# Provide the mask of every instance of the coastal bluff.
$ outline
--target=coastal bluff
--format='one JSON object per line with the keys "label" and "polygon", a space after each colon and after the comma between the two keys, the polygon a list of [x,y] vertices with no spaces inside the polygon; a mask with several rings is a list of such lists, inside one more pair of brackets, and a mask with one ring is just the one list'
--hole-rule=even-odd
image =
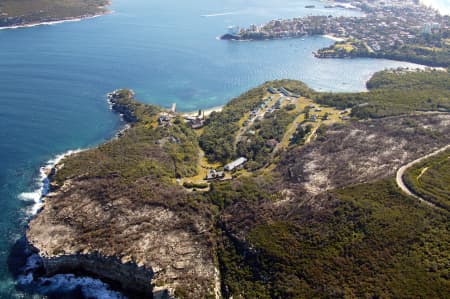
{"label": "coastal bluff", "polygon": [[[120,113],[127,126],[117,137],[99,146],[67,157],[50,172],[51,188],[42,210],[30,221],[26,236],[29,248],[42,258],[42,267],[34,273],[33,280],[59,273],[85,274],[100,278],[131,298],[343,298],[409,297],[444,298],[448,292],[448,252],[439,249],[449,242],[447,209],[424,204],[402,192],[395,182],[396,171],[402,166],[448,145],[450,141],[450,108],[449,73],[445,71],[396,69],[375,73],[367,83],[368,92],[352,93],[319,92],[296,80],[279,80],[267,82],[231,100],[222,109],[207,116],[178,113],[136,101],[131,90],[117,90],[108,95],[112,110]],[[442,167],[436,167],[437,177],[447,177],[448,160]],[[245,161],[233,170],[229,166],[231,161]]]}
{"label": "coastal bluff", "polygon": [[[184,165],[178,164],[171,155],[182,151],[181,147],[189,148],[192,136],[185,136],[175,128],[164,129],[150,127],[160,108],[134,102],[132,91],[122,90],[110,95],[112,109],[121,113],[125,121],[131,121],[130,126],[123,135],[95,148],[68,157],[61,162],[52,176],[51,192],[46,196],[44,207],[30,223],[26,235],[30,248],[42,257],[45,275],[49,276],[59,273],[78,273],[96,276],[111,282],[113,286],[142,298],[170,298],[175,295],[189,294],[201,299],[214,293],[216,271],[210,241],[211,222],[207,212],[189,202],[189,196],[183,188],[170,182],[179,170],[183,174]],[[166,140],[170,137],[177,138],[177,143],[158,144],[157,140]],[[188,155],[181,160],[190,161]]]}

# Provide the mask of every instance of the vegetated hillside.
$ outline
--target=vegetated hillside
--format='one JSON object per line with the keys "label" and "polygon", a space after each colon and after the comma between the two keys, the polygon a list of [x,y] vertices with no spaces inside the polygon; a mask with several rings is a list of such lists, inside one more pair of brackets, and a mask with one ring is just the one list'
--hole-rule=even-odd
{"label": "vegetated hillside", "polygon": [[440,154],[416,165],[407,171],[404,176],[406,185],[413,190],[417,194],[423,198],[435,204],[448,210],[450,210],[450,151],[448,150]]}
{"label": "vegetated hillside", "polygon": [[317,50],[319,57],[326,58],[364,57],[390,59],[400,61],[406,61],[433,67],[450,67],[450,46],[449,39],[450,33],[448,30],[443,32],[430,35],[425,35],[418,37],[414,43],[406,44],[395,49],[391,49],[375,52],[369,50],[364,42],[353,39],[344,41],[340,41],[328,47]]}
{"label": "vegetated hillside", "polygon": [[352,122],[344,125],[337,124],[326,129],[326,134],[310,145],[294,148],[283,154],[277,168],[290,183],[302,186],[308,193],[317,194],[325,190],[339,188],[352,184],[367,182],[394,175],[396,170],[407,161],[411,161],[450,143],[450,114],[436,114],[434,115],[421,115]]}
{"label": "vegetated hillside", "polygon": [[[300,82],[284,80],[265,83],[235,99],[219,113],[212,113],[200,138],[177,116],[168,125],[156,123],[160,108],[135,102],[130,91],[120,91],[112,101],[113,109],[121,113],[132,126],[120,137],[100,146],[65,159],[53,179],[56,190],[46,201],[44,210],[31,222],[27,236],[34,245],[49,255],[93,252],[120,257],[125,262],[131,260],[155,270],[155,276],[151,283],[174,289],[177,298],[202,298],[214,294],[215,265],[220,269],[221,291],[224,298],[385,298],[445,298],[450,291],[448,212],[425,205],[416,199],[402,194],[393,179],[396,170],[402,165],[450,143],[450,114],[442,112],[407,114],[393,117],[343,120],[338,117],[339,112],[330,109],[340,121],[331,126],[320,126],[311,142],[290,142],[275,153],[247,147],[240,141],[234,146],[241,122],[267,95],[267,87],[284,87],[298,94],[319,99],[330,94],[315,93]],[[372,106],[384,104],[384,111],[411,112],[417,109],[436,110],[425,102],[417,99],[415,109],[406,109],[402,100],[385,98],[393,89],[416,90],[422,85],[436,94],[446,95],[446,74],[430,72],[416,74],[384,72],[373,77],[370,93],[332,95],[326,102],[331,106],[334,95],[340,103],[362,104],[358,97],[380,91],[378,97],[368,97]],[[209,182],[209,189],[197,191],[193,188],[186,190],[175,181],[179,178],[193,178],[201,165],[199,144],[211,161],[225,162],[242,154],[256,153],[248,162],[245,169],[228,175],[229,180]],[[294,122],[291,112],[301,113],[312,103],[305,98],[302,105],[290,111],[286,105],[271,113],[273,117],[261,117],[259,124],[249,123],[255,138],[285,140],[287,127],[296,128],[303,119],[303,115]],[[432,190],[434,196],[445,197],[445,178],[442,185]],[[433,164],[429,175],[446,170]],[[252,162],[261,164],[254,168],[247,166]],[[410,87],[409,79],[416,80]]]}
{"label": "vegetated hillside", "polygon": [[360,93],[317,93],[313,98],[319,103],[346,108],[353,107],[352,111],[352,115],[359,118],[375,118],[405,114],[417,111],[450,111],[450,74],[445,71],[411,71],[399,70],[395,71],[391,70],[377,73],[366,83],[370,92]]}
{"label": "vegetated hillside", "polygon": [[249,158],[250,162],[246,166],[247,169],[258,169],[272,162],[272,155],[275,145],[270,143],[272,140],[275,144],[280,143],[286,131],[286,127],[294,120],[295,115],[291,114],[284,108],[267,115],[260,121],[259,121],[252,126],[249,131],[254,134],[248,134],[238,142],[236,149],[238,156],[243,156]]}
{"label": "vegetated hillside", "polygon": [[450,244],[448,229],[448,213],[427,206],[402,194],[393,181],[395,170],[401,165],[450,142],[448,125],[450,118],[448,114],[409,116],[351,123],[328,128],[321,138],[303,148],[294,146],[284,153],[275,172],[215,185],[208,196],[221,209],[219,226],[222,232],[222,245],[218,251],[225,296],[252,298],[312,298],[345,297],[366,298],[389,297],[408,298],[415,297],[444,298],[450,290],[448,266],[450,259],[447,248]]}
{"label": "vegetated hillside", "polygon": [[431,66],[435,66],[450,67],[450,47],[449,40],[450,32],[447,31],[442,34],[438,34],[430,38],[435,40],[433,41],[420,41],[416,44],[404,45],[398,49],[377,54],[365,53],[361,56],[390,59],[402,61],[406,61]]}
{"label": "vegetated hillside", "polygon": [[0,0],[0,27],[5,26],[23,25],[42,22],[55,21],[98,14],[107,12],[105,6],[109,4],[109,0],[66,0],[62,1],[54,0]]}
{"label": "vegetated hillside", "polygon": [[207,121],[206,126],[200,140],[200,145],[205,152],[207,158],[212,162],[218,161],[224,163],[236,157],[235,149],[233,145],[236,133],[239,129],[239,121],[244,115],[258,106],[263,102],[263,97],[270,85],[275,88],[284,87],[295,93],[305,96],[309,96],[312,92],[304,83],[298,81],[288,80],[278,80],[276,81],[268,82],[256,88],[252,89],[238,97],[230,101],[223,109],[220,113],[213,112]]}
{"label": "vegetated hillside", "polygon": [[[268,149],[264,150],[263,143],[269,141],[258,134],[250,137],[253,141],[253,148],[242,142],[237,144],[238,152],[235,148],[236,135],[240,127],[239,121],[243,118],[245,114],[257,107],[262,103],[268,87],[272,86],[276,88],[283,86],[294,93],[311,98],[317,103],[342,109],[352,108],[352,116],[356,118],[380,118],[388,116],[394,116],[421,111],[450,111],[450,73],[443,71],[426,70],[422,71],[412,71],[411,70],[393,70],[376,73],[367,83],[370,92],[350,93],[329,93],[315,92],[299,81],[287,80],[281,80],[266,83],[243,94],[226,105],[221,113],[213,113],[207,121],[204,131],[200,138],[200,145],[204,151],[209,161],[225,163],[235,158],[239,155],[244,155],[256,161],[254,169],[266,162]],[[266,130],[273,139],[277,140],[276,126],[286,127],[277,119],[277,123],[272,130]]]}
{"label": "vegetated hillside", "polygon": [[306,200],[300,194],[287,202],[275,203],[261,200],[257,205],[243,196],[240,201],[222,212],[221,223],[223,238],[219,256],[222,278],[226,297],[261,298],[446,298],[450,290],[448,264],[450,257],[447,249],[450,244],[450,237],[448,233],[448,214],[443,214],[401,194],[392,180],[382,180],[375,182],[341,189]]}
{"label": "vegetated hillside", "polygon": [[155,276],[150,283],[174,289],[180,293],[187,293],[200,298],[213,292],[214,280],[213,245],[211,237],[212,224],[209,208],[201,202],[193,200],[183,187],[174,184],[175,177],[196,175],[198,154],[198,142],[195,134],[181,119],[175,119],[170,127],[156,126],[158,107],[135,103],[130,92],[122,92],[113,105],[117,111],[133,111],[127,116],[137,121],[122,136],[97,147],[64,159],[53,179],[55,192],[46,198],[45,207],[31,223],[27,235],[29,241],[45,255],[53,256],[62,254],[89,253],[98,253],[104,256],[116,256],[124,262],[132,261],[155,271]]}
{"label": "vegetated hillside", "polygon": [[[377,111],[376,119],[361,121],[357,120],[324,128],[316,140],[304,146],[293,144],[281,155],[274,171],[260,171],[230,182],[214,183],[205,196],[220,210],[218,228],[222,235],[218,253],[221,272],[223,293],[225,297],[261,298],[342,298],[346,297],[365,298],[391,297],[406,298],[445,298],[450,291],[450,276],[448,271],[450,236],[448,232],[448,213],[422,204],[418,200],[405,196],[395,184],[393,177],[400,166],[445,145],[450,142],[450,115],[446,113],[407,115],[418,110],[437,110],[438,106],[429,104],[428,98],[448,103],[448,74],[443,72],[423,72],[415,73],[402,71],[377,73],[370,82],[370,92],[354,94],[330,94],[310,93],[314,98],[330,105],[336,104],[362,111]],[[406,115],[386,118],[382,116],[404,114]],[[364,118],[371,114],[361,113]]]}

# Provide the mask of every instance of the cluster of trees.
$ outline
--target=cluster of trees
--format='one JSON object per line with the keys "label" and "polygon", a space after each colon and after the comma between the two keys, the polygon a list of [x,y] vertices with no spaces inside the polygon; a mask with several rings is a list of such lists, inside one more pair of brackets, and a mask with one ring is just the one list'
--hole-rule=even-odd
{"label": "cluster of trees", "polygon": [[[450,32],[445,31],[440,33],[428,34],[417,34],[418,37],[412,42],[404,45],[378,51],[374,52],[369,52],[367,48],[361,41],[355,40],[351,40],[344,42],[337,42],[329,47],[318,50],[318,56],[322,58],[366,57],[380,58],[411,62],[436,67],[443,67],[448,68],[450,65],[450,44],[449,42]],[[342,46],[346,44],[353,45],[352,49]]]}
{"label": "cluster of trees", "polygon": [[203,133],[200,137],[200,145],[209,161],[226,163],[235,157],[234,144],[236,134],[240,127],[239,124],[240,119],[245,116],[245,114],[254,109],[262,103],[262,99],[268,86],[264,85],[263,86],[253,89],[234,99],[225,106],[222,111],[218,113],[214,112],[209,117],[206,122],[206,126]]}
{"label": "cluster of trees", "polygon": [[208,119],[203,133],[200,137],[200,145],[209,161],[225,163],[236,157],[236,153],[234,145],[236,134],[239,129],[239,122],[247,113],[256,108],[263,102],[263,98],[269,87],[279,88],[284,87],[296,94],[307,96],[311,95],[313,91],[301,82],[293,80],[279,80],[266,83],[245,93],[229,102],[220,113],[212,113]]}
{"label": "cluster of trees", "polygon": [[450,67],[450,48],[429,49],[416,45],[406,45],[401,48],[384,52],[371,53],[367,53],[367,55],[360,55],[375,58],[382,58],[402,61],[406,61],[435,67]]}
{"label": "cluster of trees", "polygon": [[290,141],[290,145],[299,145],[304,144],[305,138],[312,130],[313,126],[309,124],[305,126],[304,124],[299,124],[297,128]]}
{"label": "cluster of trees", "polygon": [[192,176],[197,173],[198,143],[196,134],[181,120],[175,120],[172,126],[167,128],[163,127],[154,128],[150,124],[155,123],[160,109],[155,106],[142,104],[135,101],[131,93],[124,91],[119,93],[116,102],[120,106],[120,110],[126,109],[136,122],[120,138],[114,139],[100,146],[67,158],[64,162],[65,167],[58,171],[54,179],[55,182],[61,184],[66,179],[80,176],[101,178],[114,177],[127,181],[132,181],[150,175],[157,178],[175,178],[183,176]]}
{"label": "cluster of trees", "polygon": [[269,163],[272,158],[271,154],[278,142],[281,142],[287,127],[294,119],[295,115],[288,113],[288,109],[284,108],[271,113],[267,113],[263,119],[255,122],[255,124],[247,131],[252,133],[247,133],[237,145],[237,155],[246,157],[250,160],[247,164],[246,167],[253,170],[263,167],[265,164]]}
{"label": "cluster of trees", "polygon": [[419,110],[422,111],[436,111],[441,110],[446,111],[450,110],[450,74],[443,71],[410,71],[400,70],[398,71],[385,71],[377,73],[366,83],[370,92],[356,93],[317,93],[313,96],[316,101],[321,104],[337,107],[343,109],[348,108],[352,108],[352,116],[360,118],[376,118],[404,114]]}

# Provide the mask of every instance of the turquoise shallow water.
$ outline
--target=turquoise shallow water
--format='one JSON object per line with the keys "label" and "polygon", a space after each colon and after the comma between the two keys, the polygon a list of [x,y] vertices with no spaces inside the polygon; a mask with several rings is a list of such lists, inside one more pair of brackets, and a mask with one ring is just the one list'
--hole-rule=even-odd
{"label": "turquoise shallow water", "polygon": [[[413,64],[381,60],[360,59],[348,60],[318,60],[313,57],[312,52],[333,42],[323,37],[312,37],[303,39],[254,42],[221,42],[215,38],[224,33],[229,25],[247,26],[253,23],[259,24],[273,19],[314,14],[352,15],[357,12],[334,9],[322,9],[322,3],[311,1],[276,0],[260,1],[229,0],[219,1],[178,1],[114,0],[113,14],[93,19],[56,25],[12,30],[0,30],[0,270],[0,298],[25,298],[31,296],[15,289],[15,283],[6,265],[13,244],[22,235],[32,203],[32,195],[22,192],[33,192],[38,186],[39,168],[56,155],[68,150],[93,146],[110,138],[121,125],[118,117],[109,111],[105,93],[120,87],[134,88],[140,100],[168,107],[175,101],[180,110],[192,110],[220,105],[242,92],[267,80],[282,78],[301,79],[318,90],[355,91],[364,90],[364,83],[373,72],[389,67],[409,66]],[[305,9],[304,5],[316,4],[317,9]],[[62,281],[73,284],[66,276]],[[52,285],[62,289],[63,285]]]}

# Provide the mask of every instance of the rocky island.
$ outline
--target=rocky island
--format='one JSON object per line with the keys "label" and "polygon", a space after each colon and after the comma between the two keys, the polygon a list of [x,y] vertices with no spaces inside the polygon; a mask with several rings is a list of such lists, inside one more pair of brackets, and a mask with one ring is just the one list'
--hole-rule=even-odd
{"label": "rocky island", "polygon": [[[116,90],[109,97],[113,110],[121,113],[130,126],[121,136],[95,148],[72,155],[61,161],[51,175],[51,192],[46,196],[44,207],[30,223],[26,235],[30,248],[41,256],[43,266],[35,276],[59,273],[87,273],[111,282],[117,287],[138,298],[300,298],[323,297],[416,297],[443,298],[450,292],[448,266],[450,237],[448,233],[449,199],[442,193],[449,184],[447,151],[406,171],[410,184],[432,204],[427,205],[402,192],[393,179],[401,166],[450,144],[450,75],[443,71],[390,70],[375,74],[367,84],[369,92],[336,94],[316,92],[299,81],[283,80],[268,82],[233,99],[219,112],[192,117],[137,102],[130,90]],[[424,167],[430,167],[430,175],[421,173],[428,184],[422,186],[420,174]],[[430,184],[441,188],[430,190]]]}
{"label": "rocky island", "polygon": [[67,0],[63,1],[53,0],[0,0],[0,28],[22,27],[55,22],[87,18],[108,13],[107,6],[111,5],[109,0]]}
{"label": "rocky island", "polygon": [[231,28],[230,32],[222,36],[221,39],[228,40],[259,40],[302,37],[316,35],[328,35],[339,40],[334,45],[320,50],[314,53],[317,58],[325,58],[368,57],[379,58],[384,58],[407,61],[432,66],[448,67],[450,63],[450,15],[440,15],[437,11],[422,5],[413,0],[404,1],[400,0],[386,2],[382,1],[362,1],[351,1],[351,5],[363,12],[364,16],[358,17],[308,16],[285,20],[273,20],[260,26],[252,25],[247,29]]}

